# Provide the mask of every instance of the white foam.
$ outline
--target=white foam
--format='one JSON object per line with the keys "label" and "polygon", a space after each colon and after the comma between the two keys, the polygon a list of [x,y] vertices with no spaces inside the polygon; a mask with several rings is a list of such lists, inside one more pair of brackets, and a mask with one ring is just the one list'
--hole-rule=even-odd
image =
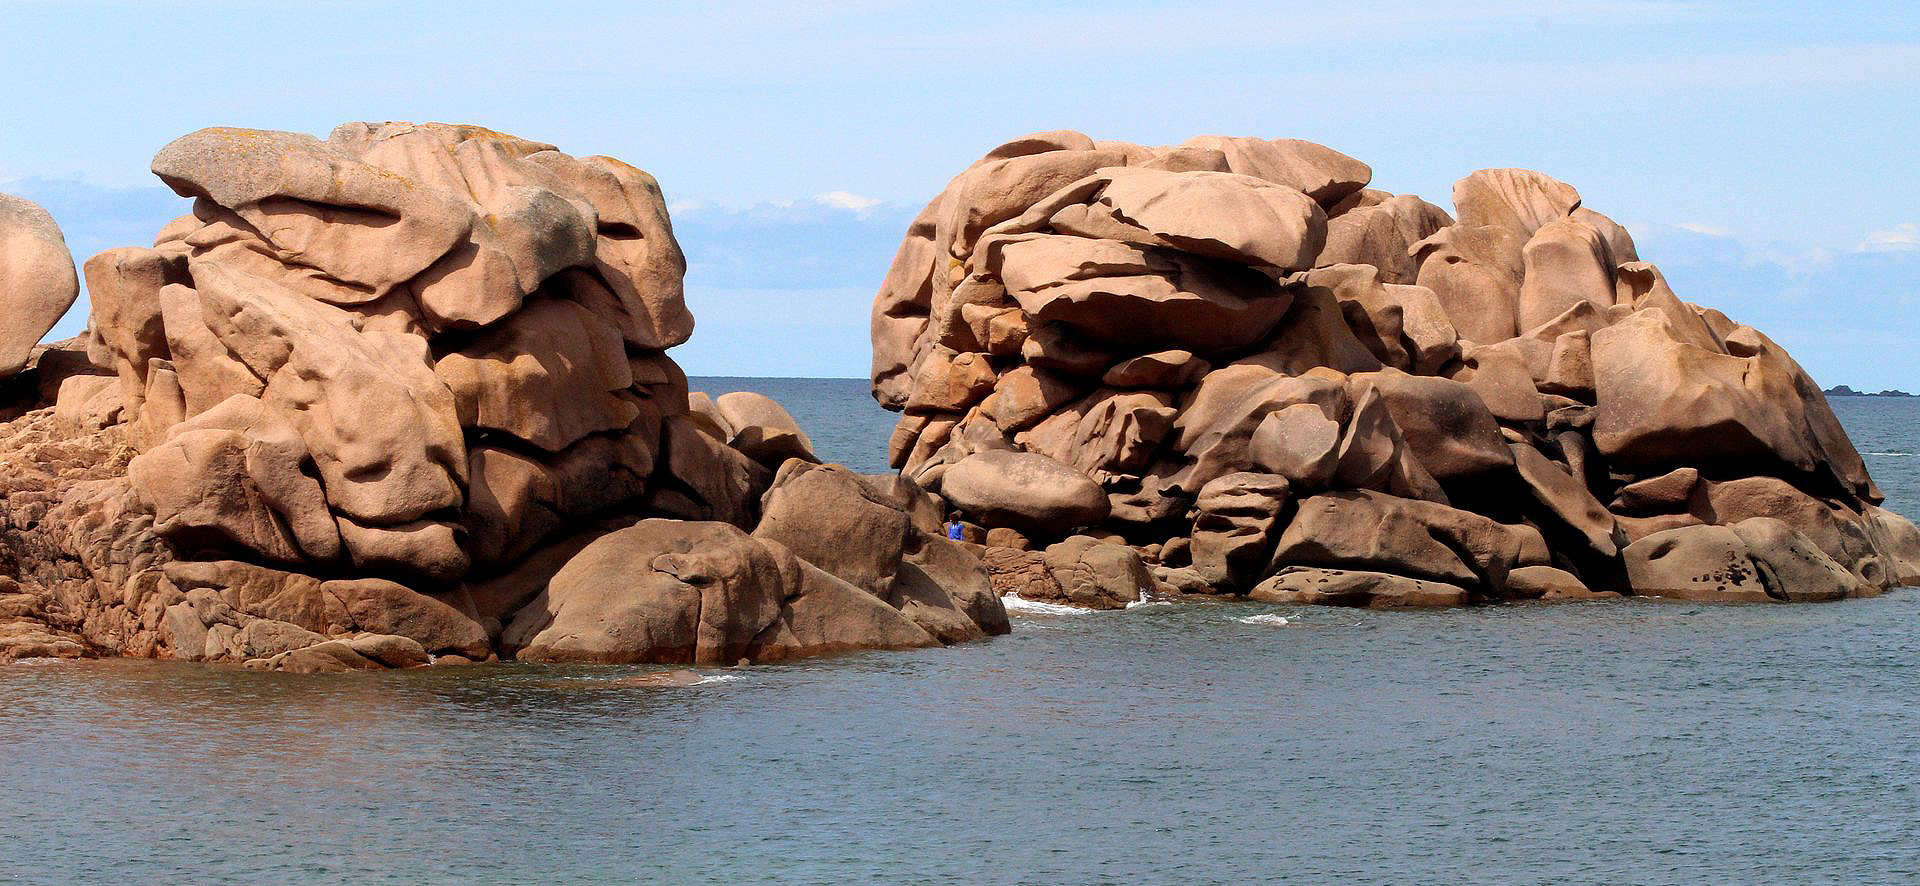
{"label": "white foam", "polygon": [[1130,610],[1135,608],[1153,606],[1173,605],[1173,601],[1165,599],[1156,599],[1143,597],[1127,604],[1125,608]]}
{"label": "white foam", "polygon": [[1001,597],[1004,609],[1011,614],[1056,616],[1083,615],[1093,611],[1070,606],[1024,599],[1013,593],[1008,593]]}
{"label": "white foam", "polygon": [[12,664],[20,666],[49,666],[67,664],[72,660],[54,657],[27,657],[15,660]]}
{"label": "white foam", "polygon": [[1293,623],[1288,617],[1270,613],[1264,613],[1251,616],[1231,619],[1242,624],[1264,626],[1286,626]]}
{"label": "white foam", "polygon": [[1862,455],[1884,457],[1912,457],[1917,453],[1905,452],[1871,451],[1861,453]]}
{"label": "white foam", "polygon": [[745,679],[742,675],[736,674],[716,674],[703,676],[703,678],[690,685],[695,686],[700,686],[723,683],[734,682]]}

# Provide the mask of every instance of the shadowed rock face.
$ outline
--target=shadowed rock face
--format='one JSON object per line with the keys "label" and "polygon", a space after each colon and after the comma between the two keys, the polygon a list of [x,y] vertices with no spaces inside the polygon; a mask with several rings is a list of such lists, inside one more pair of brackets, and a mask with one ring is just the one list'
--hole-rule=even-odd
{"label": "shadowed rock face", "polygon": [[[894,526],[892,545],[792,550],[750,537],[780,465],[812,466],[811,441],[776,402],[749,392],[697,398],[667,351],[693,332],[680,283],[685,265],[656,182],[634,167],[466,125],[344,124],[329,137],[221,128],[192,133],[162,148],[152,170],[194,206],[162,231],[153,247],[110,250],[85,264],[94,308],[83,355],[66,348],[41,354],[31,405],[56,404],[9,422],[0,449],[20,469],[0,482],[4,574],[21,589],[21,626],[0,627],[0,661],[36,648],[246,662],[257,668],[311,671],[420,664],[437,655],[469,660],[521,649],[550,660],[705,662],[961,642],[1006,628],[983,569],[910,565],[929,547],[907,524],[922,492],[903,480],[877,485],[795,468],[768,502],[786,539],[844,537],[818,521],[860,501],[871,525]],[[49,220],[0,203],[0,270],[32,276],[17,287],[24,317],[57,316],[73,298],[34,250],[60,241]]]}
{"label": "shadowed rock face", "polygon": [[[1350,605],[1443,605],[1476,600],[1639,592],[1713,599],[1800,600],[1873,593],[1914,576],[1911,524],[1878,508],[1881,497],[1817,387],[1775,342],[1713,310],[1682,302],[1619,225],[1583,205],[1574,188],[1530,170],[1481,169],[1454,186],[1456,218],[1419,198],[1369,189],[1366,164],[1305,141],[1209,137],[1158,149],[1053,131],[1009,141],[957,177],[912,225],[873,307],[873,396],[903,415],[889,447],[894,466],[965,509],[993,538],[1038,546],[1080,530],[1131,542],[1173,587]],[[1034,583],[1032,556],[995,555],[1009,586]],[[1106,492],[1105,512],[1085,499],[1091,487]]]}

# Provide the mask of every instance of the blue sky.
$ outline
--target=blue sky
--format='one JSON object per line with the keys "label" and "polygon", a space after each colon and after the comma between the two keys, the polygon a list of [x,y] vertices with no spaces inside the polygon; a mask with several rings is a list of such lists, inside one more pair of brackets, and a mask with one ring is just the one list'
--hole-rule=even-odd
{"label": "blue sky", "polygon": [[1540,169],[1576,185],[1589,205],[1627,224],[1685,298],[1719,307],[1781,340],[1825,384],[1920,387],[1920,166],[1920,20],[1909,3],[1851,3],[1841,12],[1800,4],[1627,0],[1326,3],[971,3],[840,2],[576,3],[557,13],[522,3],[0,2],[0,189],[45,201],[80,254],[146,240],[180,206],[145,173],[153,151],[175,136],[211,124],[324,132],[342,120],[395,119],[468,121],[555,143],[572,152],[612,154],[654,172],[674,203],[676,226],[691,259],[688,294],[700,328],[676,356],[695,374],[863,375],[866,307],[909,216],[959,169],[1004,138],[1053,127],[1159,145],[1204,132],[1311,138],[1369,162],[1377,186],[1446,204],[1451,182],[1475,168],[1514,165]]}

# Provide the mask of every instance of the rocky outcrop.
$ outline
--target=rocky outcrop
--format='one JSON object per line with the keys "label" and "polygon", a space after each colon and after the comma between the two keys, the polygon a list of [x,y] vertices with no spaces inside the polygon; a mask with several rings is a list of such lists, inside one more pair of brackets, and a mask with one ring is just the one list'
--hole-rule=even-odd
{"label": "rocky outcrop", "polygon": [[[85,342],[41,352],[0,431],[0,575],[7,576],[0,656],[118,654],[239,662],[270,670],[323,671],[481,660],[503,653],[545,660],[708,662],[953,643],[1006,631],[1005,616],[977,558],[931,537],[942,509],[910,482],[813,467],[812,442],[778,403],[748,391],[696,397],[668,352],[694,329],[682,295],[683,260],[658,186],[648,174],[608,157],[573,157],[546,145],[467,125],[344,124],[325,140],[292,133],[210,128],[181,138],[159,152],[152,171],[193,205],[148,247],[110,250],[85,263],[94,308]],[[0,211],[0,295],[35,340],[73,299],[71,265],[50,220],[5,202]]]}
{"label": "rocky outcrop", "polygon": [[889,447],[893,465],[986,527],[997,581],[1024,596],[1098,606],[1054,591],[1038,549],[1076,532],[1127,542],[1175,587],[1279,601],[1385,606],[1654,594],[1702,599],[1809,600],[1868,594],[1915,579],[1912,524],[1879,508],[1881,496],[1815,383],[1774,341],[1712,309],[1682,302],[1621,226],[1583,205],[1574,187],[1525,169],[1478,170],[1454,187],[1455,217],[1419,198],[1370,190],[1366,164],[1304,141],[1206,137],[1159,149],[1055,131],[1008,142],[953,180],[912,225],[873,307],[873,396],[902,415]]}
{"label": "rocky outcrop", "polygon": [[726,523],[648,519],[593,541],[554,575],[543,593],[515,615],[502,638],[503,649],[523,660],[562,662],[730,663],[742,658],[768,662],[861,649],[901,649],[968,641],[1009,630],[1005,616],[977,559],[931,531],[938,529],[937,505],[924,501],[925,494],[890,477],[864,477],[837,465],[819,466],[789,459],[765,496],[764,517],[751,535]]}

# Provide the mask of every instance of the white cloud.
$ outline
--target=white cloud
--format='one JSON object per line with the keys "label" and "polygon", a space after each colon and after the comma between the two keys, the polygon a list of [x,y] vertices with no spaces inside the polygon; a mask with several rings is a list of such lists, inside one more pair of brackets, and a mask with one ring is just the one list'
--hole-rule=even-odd
{"label": "white cloud", "polygon": [[1728,229],[1697,222],[1684,222],[1676,225],[1676,227],[1695,233],[1716,237],[1731,237],[1732,233]]}
{"label": "white cloud", "polygon": [[858,212],[868,210],[885,202],[879,199],[860,195],[842,190],[837,190],[816,195],[814,199],[819,205]]}
{"label": "white cloud", "polygon": [[1906,222],[1884,229],[1872,231],[1857,249],[1864,252],[1887,252],[1920,251],[1920,225],[1913,222]]}

